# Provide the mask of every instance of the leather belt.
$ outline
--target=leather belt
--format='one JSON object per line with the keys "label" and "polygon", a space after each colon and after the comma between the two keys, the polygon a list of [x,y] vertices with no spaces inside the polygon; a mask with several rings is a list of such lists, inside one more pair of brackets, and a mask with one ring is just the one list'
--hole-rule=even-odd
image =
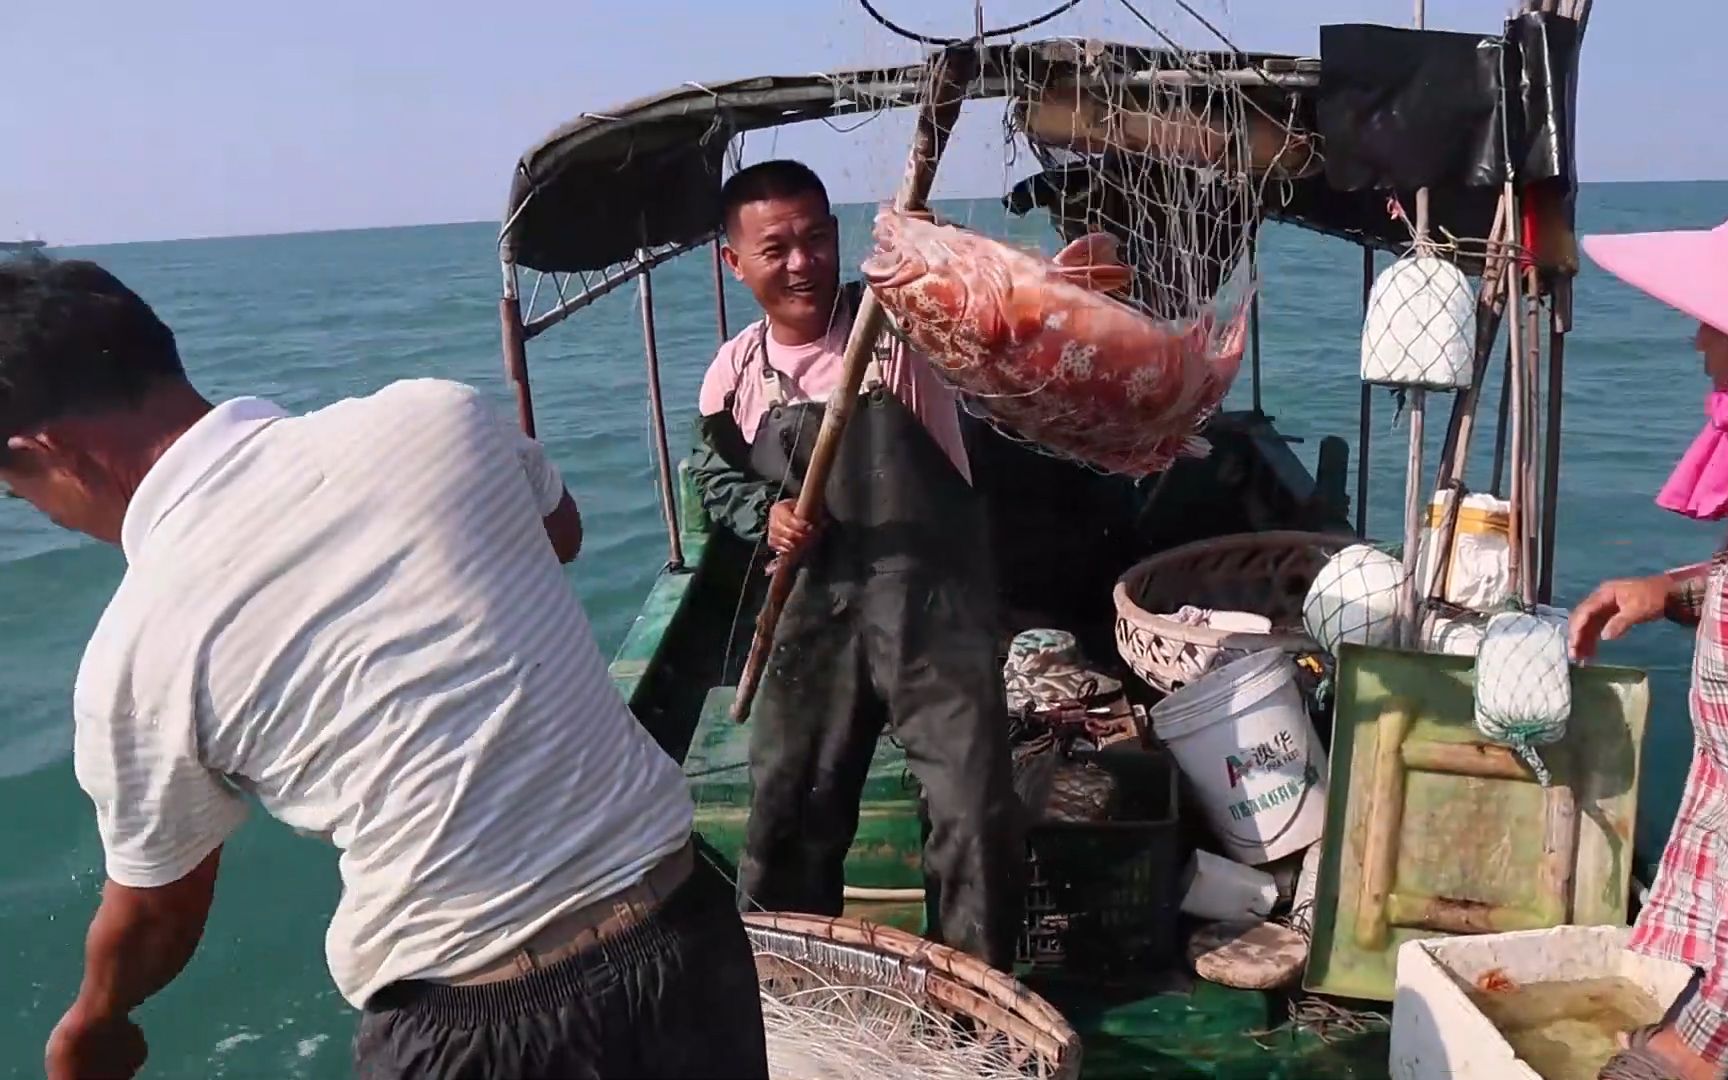
{"label": "leather belt", "polygon": [[663,905],[667,898],[689,878],[694,868],[694,847],[688,840],[682,847],[650,868],[639,882],[554,919],[513,952],[481,969],[438,981],[450,986],[473,986],[513,979],[555,963],[609,940],[643,923]]}

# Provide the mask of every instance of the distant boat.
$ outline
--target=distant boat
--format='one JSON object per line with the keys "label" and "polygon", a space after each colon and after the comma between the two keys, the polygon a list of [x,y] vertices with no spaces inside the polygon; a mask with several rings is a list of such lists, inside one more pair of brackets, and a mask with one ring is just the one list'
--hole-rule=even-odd
{"label": "distant boat", "polygon": [[39,238],[29,238],[16,240],[0,240],[0,261],[11,259],[45,258],[46,241]]}

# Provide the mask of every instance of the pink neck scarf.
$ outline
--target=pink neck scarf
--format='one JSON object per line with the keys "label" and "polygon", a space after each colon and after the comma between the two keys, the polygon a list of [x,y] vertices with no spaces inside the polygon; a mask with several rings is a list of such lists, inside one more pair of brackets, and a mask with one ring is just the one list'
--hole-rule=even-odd
{"label": "pink neck scarf", "polygon": [[1682,458],[1656,499],[1658,506],[1698,520],[1717,520],[1728,515],[1728,392],[1712,390],[1706,398],[1706,425]]}

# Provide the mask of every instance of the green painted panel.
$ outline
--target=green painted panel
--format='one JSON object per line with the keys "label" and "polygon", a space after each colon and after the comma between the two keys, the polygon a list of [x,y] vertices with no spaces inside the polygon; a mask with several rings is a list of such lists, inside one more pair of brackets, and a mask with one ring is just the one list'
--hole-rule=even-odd
{"label": "green painted panel", "polygon": [[[1560,743],[1539,750],[1554,777],[1555,791],[1546,793],[1519,764],[1514,775],[1490,775],[1489,757],[1505,755],[1498,747],[1485,750],[1473,723],[1474,664],[1472,659],[1346,645],[1340,647],[1324,845],[1317,897],[1314,945],[1304,985],[1312,991],[1386,1002],[1393,996],[1397,948],[1408,941],[1460,932],[1488,932],[1559,925],[1625,925],[1628,903],[1642,738],[1649,707],[1648,677],[1640,671],[1609,667],[1572,668],[1569,732]],[[1551,821],[1566,821],[1549,800],[1568,791],[1577,806],[1576,825],[1554,831],[1577,845],[1570,860],[1549,857]],[[1371,869],[1376,844],[1389,854],[1384,889]],[[1382,759],[1400,779],[1381,796],[1376,781]]]}
{"label": "green painted panel", "polygon": [[[861,802],[858,830],[846,861],[845,877],[848,885],[872,888],[918,888],[924,885],[921,867],[921,833],[917,813],[918,788],[905,767],[904,751],[886,737],[880,740]],[[751,791],[748,769],[749,723],[738,724],[728,715],[735,688],[728,686],[710,689],[684,767],[697,807],[696,828],[712,844],[734,862],[742,847]]]}

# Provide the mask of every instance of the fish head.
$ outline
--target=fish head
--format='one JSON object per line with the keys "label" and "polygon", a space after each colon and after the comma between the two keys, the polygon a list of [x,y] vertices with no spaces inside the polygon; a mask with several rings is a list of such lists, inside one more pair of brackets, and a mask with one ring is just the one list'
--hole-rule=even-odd
{"label": "fish head", "polygon": [[909,236],[908,223],[921,223],[922,215],[912,215],[886,208],[877,215],[874,232],[876,249],[860,266],[864,281],[879,293],[902,288],[931,272],[926,252],[930,245],[922,242],[914,229]]}
{"label": "fish head", "polygon": [[982,235],[935,221],[931,215],[886,209],[878,213],[875,230],[876,250],[860,267],[864,278],[901,331],[925,352],[962,350],[976,359],[1005,346],[1021,314],[1016,307],[1016,260],[1026,257]]}

